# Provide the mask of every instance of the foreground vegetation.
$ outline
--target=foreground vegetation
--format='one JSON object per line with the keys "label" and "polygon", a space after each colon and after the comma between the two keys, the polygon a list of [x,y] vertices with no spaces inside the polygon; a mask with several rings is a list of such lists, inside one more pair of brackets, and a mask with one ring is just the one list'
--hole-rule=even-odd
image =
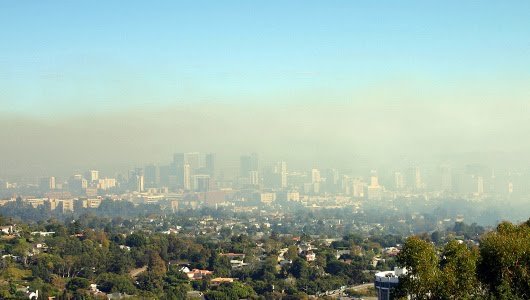
{"label": "foreground vegetation", "polygon": [[[195,236],[185,231],[176,233],[158,232],[152,230],[161,219],[140,218],[132,221],[119,218],[108,219],[91,216],[83,216],[79,219],[63,223],[53,220],[31,224],[16,224],[16,233],[0,235],[0,252],[4,256],[0,264],[0,299],[17,299],[24,296],[27,285],[30,291],[39,290],[39,298],[52,297],[59,299],[94,299],[101,298],[110,293],[123,293],[144,299],[185,299],[202,294],[208,299],[305,299],[309,295],[323,295],[327,292],[370,281],[375,270],[371,260],[377,255],[381,255],[382,245],[393,244],[401,239],[394,236],[376,236],[365,238],[355,234],[327,243],[308,235],[295,236],[278,234],[274,232],[260,238],[243,234],[235,234],[227,227],[213,233]],[[190,277],[183,271],[183,267],[214,272],[198,279]],[[235,268],[226,253],[244,254],[244,265]],[[217,277],[235,280],[221,285],[213,284],[212,279]],[[9,224],[8,220],[2,220],[2,224]],[[314,258],[309,259],[311,253],[315,254]]]}
{"label": "foreground vegetation", "polygon": [[416,236],[408,238],[402,250],[398,256],[398,264],[408,269],[408,274],[400,280],[400,286],[395,292],[396,298],[429,299],[530,299],[530,220],[524,223],[517,225],[507,222],[500,223],[495,230],[484,234],[481,238],[478,246],[464,243],[454,240],[438,248],[432,243]]}
{"label": "foreground vegetation", "polygon": [[[11,233],[0,233],[0,299],[28,298],[24,293],[39,290],[39,298],[55,297],[59,299],[106,299],[106,294],[121,293],[140,299],[191,299],[202,296],[209,299],[305,299],[311,296],[323,298],[338,291],[355,296],[364,296],[348,287],[372,281],[375,272],[399,266],[408,268],[407,276],[400,278],[400,287],[394,291],[394,298],[431,299],[530,299],[530,221],[517,225],[506,222],[489,231],[475,224],[458,223],[444,231],[434,231],[407,238],[401,248],[403,237],[374,230],[368,233],[352,232],[339,239],[305,234],[281,234],[266,228],[240,231],[235,223],[222,216],[223,226],[208,217],[180,216],[177,223],[184,225],[180,231],[161,231],[175,225],[162,216],[146,216],[127,219],[119,217],[103,217],[87,214],[73,220],[59,221],[55,219],[28,224],[17,222]],[[200,278],[190,278],[183,268],[211,271]],[[236,267],[229,253],[234,253],[244,257]],[[13,221],[0,217],[0,225],[13,225]],[[401,250],[397,256],[390,250],[397,245]],[[220,285],[213,278],[223,278]]]}

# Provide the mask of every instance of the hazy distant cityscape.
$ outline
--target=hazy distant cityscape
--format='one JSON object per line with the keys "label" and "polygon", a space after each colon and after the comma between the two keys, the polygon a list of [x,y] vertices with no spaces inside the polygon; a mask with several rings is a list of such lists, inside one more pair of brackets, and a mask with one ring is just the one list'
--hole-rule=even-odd
{"label": "hazy distant cityscape", "polygon": [[[336,168],[314,167],[310,169],[291,169],[286,161],[271,163],[261,161],[257,152],[239,156],[239,164],[228,169],[219,168],[217,156],[213,153],[186,152],[174,154],[169,164],[151,164],[132,169],[126,173],[106,174],[95,169],[63,178],[54,176],[28,179],[19,182],[1,179],[0,205],[6,205],[19,198],[35,207],[48,204],[53,210],[60,205],[63,213],[73,213],[76,207],[97,208],[103,199],[112,199],[116,201],[129,201],[135,204],[166,204],[166,209],[173,212],[183,209],[191,209],[227,207],[237,211],[256,209],[274,209],[283,204],[291,202],[310,209],[345,208],[356,212],[366,207],[383,206],[391,211],[400,201],[411,200],[419,204],[431,203],[433,210],[451,204],[452,215],[443,215],[452,219],[466,219],[486,225],[493,225],[504,219],[516,221],[525,217],[512,209],[530,196],[530,172],[490,167],[483,164],[472,164],[458,165],[446,163],[435,166],[410,165],[399,169],[380,168],[360,173]],[[497,210],[479,213],[468,211],[473,202],[487,208],[493,205]]]}

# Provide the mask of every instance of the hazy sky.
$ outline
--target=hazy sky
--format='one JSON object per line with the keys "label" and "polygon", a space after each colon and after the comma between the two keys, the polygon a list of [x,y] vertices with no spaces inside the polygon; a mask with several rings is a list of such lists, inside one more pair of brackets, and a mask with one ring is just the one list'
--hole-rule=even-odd
{"label": "hazy sky", "polygon": [[240,152],[256,151],[270,157],[310,162],[319,161],[341,164],[361,155],[385,156],[389,153],[430,154],[473,151],[501,151],[523,153],[530,149],[525,139],[530,133],[530,1],[454,1],[84,1],[5,1],[0,6],[0,175],[63,172],[74,168],[123,166],[168,161],[173,151],[210,151],[237,156]]}

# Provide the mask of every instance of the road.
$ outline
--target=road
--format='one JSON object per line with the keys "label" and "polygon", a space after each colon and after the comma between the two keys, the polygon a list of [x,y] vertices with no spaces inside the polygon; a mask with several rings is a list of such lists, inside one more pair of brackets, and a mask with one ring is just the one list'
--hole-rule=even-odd
{"label": "road", "polygon": [[144,267],[131,270],[129,274],[132,278],[136,278],[139,274],[147,270],[147,266],[144,266]]}
{"label": "road", "polygon": [[[337,290],[329,291],[319,294],[322,296],[326,295],[332,297],[339,297],[344,296],[344,290],[350,289],[351,290],[358,291],[369,288],[374,286],[374,283],[366,283],[361,285],[351,286],[347,287],[341,290],[342,289]],[[364,297],[362,298],[367,300],[371,299],[376,299],[378,298],[368,297]]]}

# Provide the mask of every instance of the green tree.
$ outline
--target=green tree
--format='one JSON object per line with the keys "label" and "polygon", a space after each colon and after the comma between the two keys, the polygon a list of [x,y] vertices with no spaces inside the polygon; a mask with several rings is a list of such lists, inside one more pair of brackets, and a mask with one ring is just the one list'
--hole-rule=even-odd
{"label": "green tree", "polygon": [[480,290],[477,284],[478,280],[476,276],[476,267],[478,256],[478,251],[469,249],[465,244],[453,240],[445,246],[441,255],[440,268],[438,284],[438,288],[434,296],[440,299],[471,299],[480,296]]}
{"label": "green tree", "polygon": [[478,266],[478,273],[480,280],[484,283],[492,297],[498,299],[530,299],[530,220],[518,226],[508,222],[504,222],[498,225],[497,230],[486,234],[482,239],[479,247],[480,251],[480,260]]}
{"label": "green tree", "polygon": [[284,258],[288,260],[294,260],[297,256],[298,258],[298,248],[296,245],[292,245],[290,246],[289,246],[287,251],[284,255]]}
{"label": "green tree", "polygon": [[74,277],[68,282],[66,286],[68,290],[75,291],[79,289],[85,289],[89,287],[90,283],[87,279],[79,277]]}
{"label": "green tree", "polygon": [[135,294],[136,289],[130,277],[126,275],[121,275],[110,273],[104,273],[99,275],[97,280],[98,288],[102,291],[108,293],[118,292],[130,294]]}
{"label": "green tree", "polygon": [[148,271],[160,277],[166,274],[167,270],[167,267],[165,261],[155,252],[150,252],[149,256]]}
{"label": "green tree", "polygon": [[230,276],[231,270],[231,264],[230,260],[227,256],[223,256],[216,254],[214,254],[211,258],[212,262],[211,267],[216,275],[217,276],[221,277],[225,277]]}
{"label": "green tree", "polygon": [[439,277],[439,268],[438,270],[439,259],[436,253],[434,246],[430,243],[414,236],[408,238],[405,243],[402,250],[397,257],[397,261],[400,266],[407,269],[408,273],[400,278],[399,288],[396,291],[396,296],[409,296],[413,299],[430,299],[432,294],[436,291]]}
{"label": "green tree", "polygon": [[298,257],[293,260],[290,270],[290,272],[294,277],[298,279],[303,278],[307,278],[309,273],[309,266],[307,262],[303,259],[299,257]]}
{"label": "green tree", "polygon": [[145,236],[139,233],[133,233],[127,237],[125,241],[127,246],[132,247],[141,247],[145,245],[146,244],[146,240]]}

